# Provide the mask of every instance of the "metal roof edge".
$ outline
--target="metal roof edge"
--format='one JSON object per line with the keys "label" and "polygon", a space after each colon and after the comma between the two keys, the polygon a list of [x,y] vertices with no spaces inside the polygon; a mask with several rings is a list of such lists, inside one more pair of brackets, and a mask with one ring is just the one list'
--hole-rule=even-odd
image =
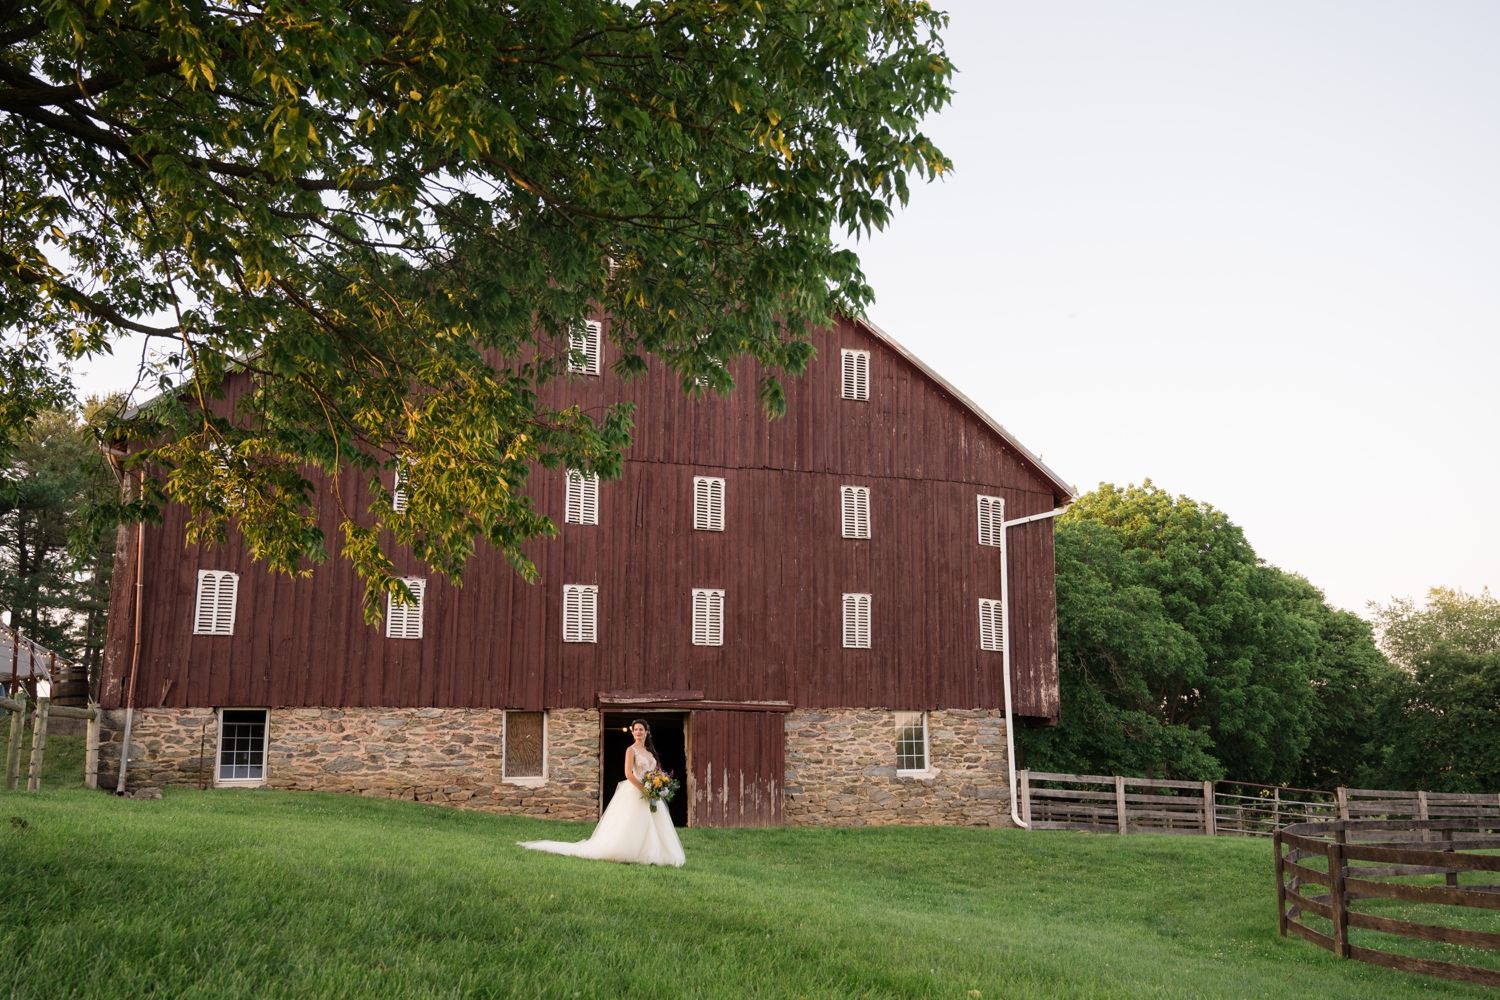
{"label": "metal roof edge", "polygon": [[1066,482],[992,417],[944,377],[884,330],[866,318],[853,319],[932,379],[1019,453],[1051,482],[1061,493],[1064,498],[1063,506],[1077,498],[1074,487]]}

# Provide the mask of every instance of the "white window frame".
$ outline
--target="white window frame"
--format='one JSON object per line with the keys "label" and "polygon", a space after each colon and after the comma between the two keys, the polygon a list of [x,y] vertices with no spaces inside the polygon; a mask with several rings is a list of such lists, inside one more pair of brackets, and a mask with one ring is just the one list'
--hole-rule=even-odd
{"label": "white window frame", "polygon": [[977,496],[978,544],[983,546],[1002,547],[1004,538],[1004,498],[981,494]]}
{"label": "white window frame", "polygon": [[[598,643],[598,585],[564,584],[563,590],[562,625],[564,643]],[[578,620],[576,629],[570,629],[569,616],[575,606]]]}
{"label": "white window frame", "polygon": [[[895,712],[894,716],[897,742],[897,768],[896,772],[898,776],[928,777],[934,773],[931,764],[930,733],[930,721],[928,712]],[[923,760],[924,767],[914,769],[900,767],[900,736],[902,730],[914,717],[920,718],[922,726]]]}
{"label": "white window frame", "polygon": [[594,376],[600,376],[602,369],[602,323],[595,321],[585,321],[583,332],[577,332],[569,334],[569,344],[570,352],[580,352],[585,356],[581,365],[570,356],[568,362],[568,368],[570,372]]}
{"label": "white window frame", "polygon": [[[230,636],[234,634],[237,615],[237,598],[239,574],[228,571],[199,570],[197,576],[197,589],[192,634],[199,635]],[[206,628],[204,627],[205,611],[205,582],[208,577],[213,577],[213,602]],[[223,616],[225,602],[224,595],[224,585],[226,581],[230,584],[230,592],[227,602],[228,607],[227,624]]]}
{"label": "white window frame", "polygon": [[[214,787],[252,787],[262,785],[268,780],[270,747],[269,732],[269,709],[250,707],[222,707],[215,710],[217,724],[213,763]],[[261,778],[220,778],[224,732],[224,715],[225,711],[263,711]]]}
{"label": "white window frame", "polygon": [[[426,580],[422,578],[403,578],[402,582],[411,590],[416,600],[415,605],[399,603],[393,595],[387,593],[385,638],[390,639],[404,639],[419,640],[424,637],[425,621],[425,598]],[[411,634],[410,622],[413,615],[415,616],[415,635]]]}
{"label": "white window frame", "polygon": [[870,495],[871,491],[869,487],[844,485],[840,487],[842,537],[852,539],[871,539]]}
{"label": "white window frame", "polygon": [[599,477],[597,473],[585,474],[579,470],[569,469],[566,471],[565,522],[583,525],[599,525]]}
{"label": "white window frame", "polygon": [[725,531],[725,519],[726,493],[725,478],[708,476],[694,476],[693,481],[693,508],[694,530],[705,531]]}
{"label": "white window frame", "polygon": [[849,349],[841,349],[841,395],[842,399],[866,401],[869,399],[870,381],[869,375],[870,365],[870,352],[865,350]]}
{"label": "white window frame", "polygon": [[398,457],[394,466],[393,474],[392,507],[395,512],[400,513],[406,511],[408,504],[408,496],[406,486],[409,481],[409,475],[406,470],[406,463],[404,459]]}
{"label": "white window frame", "polygon": [[1001,599],[989,599],[979,598],[978,605],[980,647],[982,651],[1004,652],[1004,617]]}
{"label": "white window frame", "polygon": [[692,611],[692,644],[699,646],[723,646],[725,590],[708,588],[695,588],[691,591]]}
{"label": "white window frame", "polygon": [[[849,649],[870,649],[872,628],[872,596],[867,593],[844,593],[843,598],[843,647]],[[861,609],[863,613],[863,629],[862,634],[860,619]]]}
{"label": "white window frame", "polygon": [[510,776],[505,773],[509,764],[506,752],[509,717],[512,711],[524,711],[507,709],[502,714],[501,750],[502,762],[502,783],[526,787],[540,787],[548,782],[550,775],[549,743],[550,739],[550,713],[545,710],[541,711],[543,725],[542,730],[543,753],[542,772],[541,776]]}

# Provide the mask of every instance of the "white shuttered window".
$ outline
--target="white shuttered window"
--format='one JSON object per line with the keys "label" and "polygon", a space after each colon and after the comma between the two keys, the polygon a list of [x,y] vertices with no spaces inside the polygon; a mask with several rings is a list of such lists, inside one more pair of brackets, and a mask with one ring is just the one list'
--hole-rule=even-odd
{"label": "white shuttered window", "polygon": [[1003,544],[1004,534],[1004,499],[999,497],[980,495],[976,498],[978,502],[978,543],[982,545],[999,547]]}
{"label": "white shuttered window", "polygon": [[723,646],[723,608],[725,591],[721,589],[692,589],[692,641],[694,645]]}
{"label": "white shuttered window", "polygon": [[871,538],[870,525],[870,491],[869,487],[841,486],[842,530],[843,538],[866,539]]}
{"label": "white shuttered window", "polygon": [[842,349],[842,398],[853,400],[869,400],[869,363],[870,355],[868,351]]}
{"label": "white shuttered window", "polygon": [[567,473],[565,507],[565,522],[588,525],[598,525],[599,495],[599,479],[597,474],[586,475],[578,470],[569,469]]}
{"label": "white shuttered window", "polygon": [[871,594],[843,594],[843,647],[848,648],[871,649]]}
{"label": "white shuttered window", "polygon": [[980,643],[981,650],[1003,652],[1004,635],[1003,631],[1004,625],[1000,600],[991,599],[978,599]]}
{"label": "white shuttered window", "polygon": [[599,322],[587,321],[582,331],[569,335],[569,349],[582,355],[582,360],[570,357],[568,365],[569,371],[597,376],[601,374],[601,354],[602,326]]}
{"label": "white shuttered window", "polygon": [[207,635],[233,635],[236,615],[238,574],[231,572],[200,570],[198,574],[197,597],[193,633]]}
{"label": "white shuttered window", "polygon": [[425,579],[415,578],[402,578],[417,603],[400,603],[393,595],[387,594],[386,638],[402,639],[423,639],[423,613],[425,605]]}
{"label": "white shuttered window", "polygon": [[394,469],[392,499],[393,508],[397,513],[406,511],[408,500],[406,486],[409,480],[409,474],[407,470],[405,460],[398,458]]}
{"label": "white shuttered window", "polygon": [[563,585],[563,642],[597,643],[597,601],[598,587],[594,585]]}
{"label": "white shuttered window", "polygon": [[725,480],[717,477],[694,477],[693,488],[694,529],[704,531],[724,531]]}

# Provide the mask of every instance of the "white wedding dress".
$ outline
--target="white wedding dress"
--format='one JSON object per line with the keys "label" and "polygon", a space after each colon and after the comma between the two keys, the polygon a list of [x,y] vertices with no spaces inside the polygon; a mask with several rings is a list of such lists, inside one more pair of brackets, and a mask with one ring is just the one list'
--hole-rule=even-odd
{"label": "white wedding dress", "polygon": [[[654,813],[639,789],[628,781],[621,781],[591,837],[579,842],[537,841],[518,843],[525,848],[584,858],[655,865],[684,866],[685,854],[675,830],[667,805],[659,802]],[[633,773],[638,781],[656,765],[655,759],[643,749],[634,748]]]}

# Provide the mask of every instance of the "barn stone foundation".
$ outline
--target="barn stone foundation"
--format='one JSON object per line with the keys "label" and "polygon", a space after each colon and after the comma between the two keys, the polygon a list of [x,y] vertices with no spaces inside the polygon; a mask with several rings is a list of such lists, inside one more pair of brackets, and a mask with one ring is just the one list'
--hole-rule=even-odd
{"label": "barn stone foundation", "polygon": [[1005,719],[1002,712],[955,710],[929,712],[929,770],[925,776],[896,774],[896,730],[894,713],[878,709],[797,710],[786,717],[784,815],[787,825],[842,826],[919,825],[1011,826],[1006,753]]}
{"label": "barn stone foundation", "polygon": [[[591,710],[558,710],[548,713],[548,780],[535,786],[502,781],[501,710],[352,708],[348,709],[271,709],[265,788],[325,791],[446,804],[466,808],[575,821],[593,821],[598,815],[599,745],[598,714]],[[217,719],[210,709],[138,709],[133,727],[128,788],[212,785]],[[100,787],[114,788],[123,738],[124,711],[107,712],[100,764]]]}

